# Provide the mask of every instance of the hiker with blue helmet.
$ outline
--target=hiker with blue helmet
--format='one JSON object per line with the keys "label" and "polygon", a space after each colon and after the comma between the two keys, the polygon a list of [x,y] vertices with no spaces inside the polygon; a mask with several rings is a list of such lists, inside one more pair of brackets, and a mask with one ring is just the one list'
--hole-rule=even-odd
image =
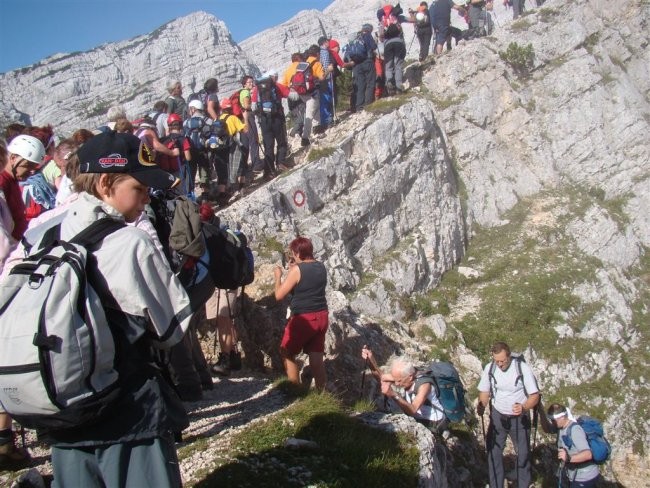
{"label": "hiker with blue helmet", "polygon": [[371,349],[364,345],[361,352],[361,356],[367,363],[376,379],[380,381],[381,391],[385,398],[407,415],[414,417],[417,421],[429,428],[432,432],[441,434],[447,429],[449,422],[445,415],[442,405],[431,382],[417,382],[419,371],[411,359],[404,357],[395,357],[390,359],[387,368],[388,372],[382,373],[378,367]]}
{"label": "hiker with blue helmet", "polygon": [[486,447],[488,454],[489,483],[491,488],[503,487],[505,475],[503,461],[503,455],[506,439],[509,435],[517,453],[517,487],[528,488],[531,481],[531,459],[529,446],[531,423],[529,412],[535,408],[541,398],[535,377],[530,367],[521,359],[516,359],[505,342],[496,342],[491,349],[492,361],[485,366],[478,386],[479,394],[477,413],[482,416],[486,407],[490,404],[490,423],[487,434]]}
{"label": "hiker with blue helmet", "polygon": [[[588,488],[595,487],[601,477],[599,469],[593,458],[593,454],[584,429],[572,415],[566,406],[559,404],[553,404],[548,408],[547,418],[554,428],[558,435],[557,439],[558,455],[560,466],[558,477],[563,486],[571,488]],[[563,483],[568,480],[568,484]]]}

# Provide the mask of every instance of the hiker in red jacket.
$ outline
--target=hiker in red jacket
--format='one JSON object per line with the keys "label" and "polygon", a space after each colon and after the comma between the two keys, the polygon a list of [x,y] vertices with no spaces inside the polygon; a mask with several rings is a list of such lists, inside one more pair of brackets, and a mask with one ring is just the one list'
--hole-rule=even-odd
{"label": "hiker in red jacket", "polygon": [[11,234],[14,239],[20,240],[27,228],[27,220],[25,214],[25,207],[18,182],[26,180],[29,176],[33,175],[40,166],[45,155],[45,149],[43,145],[37,138],[27,135],[19,135],[13,139],[7,148],[8,153],[8,164],[0,175],[0,187],[11,213],[14,224]]}

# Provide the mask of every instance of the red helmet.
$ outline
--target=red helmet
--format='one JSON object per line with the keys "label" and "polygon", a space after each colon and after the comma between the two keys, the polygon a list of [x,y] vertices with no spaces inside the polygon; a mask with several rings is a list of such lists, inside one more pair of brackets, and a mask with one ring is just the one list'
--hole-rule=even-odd
{"label": "red helmet", "polygon": [[181,117],[177,114],[176,113],[172,113],[168,115],[167,121],[167,125],[170,125],[175,123],[180,124],[182,125],[182,121]]}
{"label": "red helmet", "polygon": [[229,98],[225,98],[220,101],[220,106],[221,110],[231,109],[232,107],[232,103],[230,99]]}

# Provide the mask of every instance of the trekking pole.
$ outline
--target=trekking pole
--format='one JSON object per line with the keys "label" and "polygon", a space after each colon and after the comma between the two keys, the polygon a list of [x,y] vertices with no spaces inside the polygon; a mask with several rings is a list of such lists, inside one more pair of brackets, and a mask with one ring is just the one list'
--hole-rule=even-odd
{"label": "trekking pole", "polygon": [[516,460],[515,470],[516,476],[516,481],[515,486],[519,487],[518,479],[519,481],[519,458],[520,454],[519,441],[519,419],[521,418],[521,414],[520,416],[515,417],[515,438],[517,439]]}
{"label": "trekking pole", "polygon": [[535,408],[533,415],[533,423],[534,431],[533,442],[531,452],[535,449],[536,445],[536,441],[538,426],[539,417],[538,407],[539,403]]}
{"label": "trekking pole", "polygon": [[[213,348],[213,359],[216,355],[216,350],[218,337],[219,333],[218,330],[218,326],[216,323],[215,326]],[[220,289],[216,289],[217,295],[216,317],[216,322],[218,322],[219,316],[220,291]]]}
{"label": "trekking pole", "polygon": [[495,11],[493,10],[491,14],[497,27],[501,28],[501,26],[499,22]]}
{"label": "trekking pole", "polygon": [[332,75],[330,79],[331,83],[332,105],[332,123],[335,124],[336,122],[336,108],[335,87],[335,81],[333,76]]}
{"label": "trekking pole", "polygon": [[407,53],[410,52],[412,45],[416,37],[415,28],[414,31],[413,37],[410,44],[408,49],[407,52]]}
{"label": "trekking pole", "polygon": [[482,432],[484,440],[484,443],[487,447],[487,442],[486,435],[484,418],[484,414],[481,415]]}
{"label": "trekking pole", "polygon": [[368,360],[366,357],[364,364],[364,369],[363,367],[361,386],[359,399],[360,401],[363,395],[364,386],[366,373],[366,370],[368,366]]}

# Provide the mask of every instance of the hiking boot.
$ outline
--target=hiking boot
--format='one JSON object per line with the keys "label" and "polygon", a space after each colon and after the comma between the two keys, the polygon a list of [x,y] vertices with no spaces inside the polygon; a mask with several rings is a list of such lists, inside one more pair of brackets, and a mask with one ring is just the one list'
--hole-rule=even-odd
{"label": "hiking boot", "polygon": [[213,365],[210,369],[212,376],[230,376],[231,369],[230,366],[230,354],[220,353],[219,354],[217,363]]}
{"label": "hiking boot", "polygon": [[3,444],[0,444],[0,470],[6,470],[13,471],[21,469],[29,465],[31,458],[27,450],[23,448],[16,447],[15,443],[15,439],[12,439]]}
{"label": "hiking boot", "polygon": [[230,369],[234,371],[238,371],[241,370],[242,366],[241,356],[241,352],[231,350],[229,357],[230,365]]}
{"label": "hiking boot", "polygon": [[304,147],[309,146],[310,144],[310,140],[307,138],[301,138],[301,146]]}

